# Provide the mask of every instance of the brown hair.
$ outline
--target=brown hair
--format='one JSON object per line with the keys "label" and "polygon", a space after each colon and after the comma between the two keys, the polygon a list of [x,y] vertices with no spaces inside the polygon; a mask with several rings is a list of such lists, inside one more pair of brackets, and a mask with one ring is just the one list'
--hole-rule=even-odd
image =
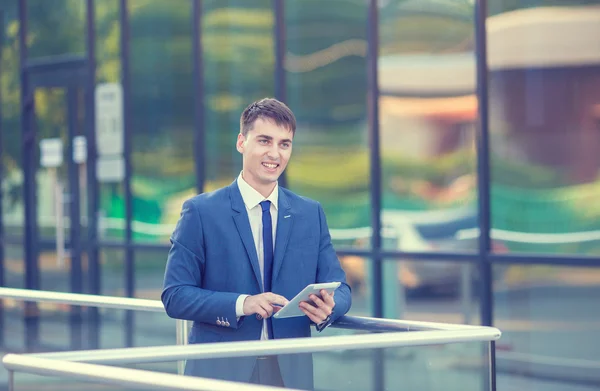
{"label": "brown hair", "polygon": [[253,102],[247,107],[243,111],[240,118],[240,131],[245,137],[249,131],[252,130],[255,121],[260,118],[274,122],[278,126],[283,127],[291,131],[293,135],[295,135],[296,125],[296,120],[293,113],[284,103],[272,98],[266,98]]}

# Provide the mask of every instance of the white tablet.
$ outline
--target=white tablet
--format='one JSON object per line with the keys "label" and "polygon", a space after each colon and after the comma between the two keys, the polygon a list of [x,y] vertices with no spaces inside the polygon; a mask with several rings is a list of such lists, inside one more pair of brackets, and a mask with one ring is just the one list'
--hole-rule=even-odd
{"label": "white tablet", "polygon": [[340,282],[333,282],[329,283],[324,283],[310,284],[307,286],[282,308],[272,316],[277,319],[294,317],[305,316],[299,307],[300,302],[305,301],[311,301],[309,297],[312,293],[320,297],[320,291],[324,289],[330,294],[336,290],[341,284]]}

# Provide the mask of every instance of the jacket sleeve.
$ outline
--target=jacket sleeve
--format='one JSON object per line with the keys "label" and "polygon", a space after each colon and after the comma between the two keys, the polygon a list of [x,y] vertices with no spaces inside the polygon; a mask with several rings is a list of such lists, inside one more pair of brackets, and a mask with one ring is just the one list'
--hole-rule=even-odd
{"label": "jacket sleeve", "polygon": [[237,328],[240,324],[236,318],[236,303],[239,293],[213,291],[202,288],[202,275],[206,261],[201,216],[192,199],[184,202],[179,220],[171,237],[171,247],[168,255],[161,298],[168,316],[173,318],[206,323],[216,325],[218,320],[227,321],[228,327]]}
{"label": "jacket sleeve", "polygon": [[329,230],[325,215],[321,205],[319,203],[318,208],[320,228],[320,244],[317,275],[317,283],[332,282],[341,282],[342,284],[336,290],[334,295],[335,305],[329,321],[326,324],[318,325],[316,330],[321,331],[327,327],[349,311],[352,302],[351,297],[351,289],[347,282],[345,273],[342,267],[332,244]]}

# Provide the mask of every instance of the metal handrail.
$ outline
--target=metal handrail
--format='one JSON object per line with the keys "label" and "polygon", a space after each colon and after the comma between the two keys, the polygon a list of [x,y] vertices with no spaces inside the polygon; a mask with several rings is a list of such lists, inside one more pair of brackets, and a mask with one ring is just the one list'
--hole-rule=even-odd
{"label": "metal handrail", "polygon": [[[10,288],[0,287],[0,299],[11,299],[38,302],[47,302],[71,305],[128,310],[156,312],[165,312],[164,306],[161,301],[144,299],[74,293]],[[478,326],[400,320],[353,316],[343,316],[329,327],[337,328],[359,330],[375,332],[392,331],[450,330],[482,327]]]}
{"label": "metal handrail", "polygon": [[485,326],[461,324],[455,324],[432,322],[379,318],[356,316],[342,316],[329,327],[353,330],[357,330],[373,332],[415,331],[436,331],[445,330],[449,331],[456,330],[461,330],[490,329],[490,327]]}
{"label": "metal handrail", "polygon": [[10,288],[1,287],[0,290],[0,299],[5,299],[9,298],[18,300],[40,302],[48,302],[64,304],[105,308],[142,311],[165,312],[164,306],[160,301],[144,299],[120,297],[58,292]]}
{"label": "metal handrail", "polygon": [[424,346],[470,342],[489,342],[498,340],[502,333],[494,327],[467,327],[462,330],[444,330],[413,332],[395,332],[310,338],[296,338],[260,341],[224,342],[214,343],[132,348],[118,349],[105,349],[69,352],[36,353],[25,355],[31,357],[79,362],[118,365],[180,361],[194,359],[244,357],[306,353],[315,353],[336,350],[348,350],[394,348],[416,346]]}
{"label": "metal handrail", "polygon": [[14,372],[20,371],[45,376],[53,376],[78,380],[86,382],[98,383],[137,388],[148,390],[175,391],[185,390],[202,391],[234,391],[285,390],[282,388],[265,386],[188,376],[184,377],[172,374],[155,372],[146,370],[122,368],[91,364],[54,360],[14,354],[8,354],[3,357],[3,364],[9,372],[9,391],[14,391]]}

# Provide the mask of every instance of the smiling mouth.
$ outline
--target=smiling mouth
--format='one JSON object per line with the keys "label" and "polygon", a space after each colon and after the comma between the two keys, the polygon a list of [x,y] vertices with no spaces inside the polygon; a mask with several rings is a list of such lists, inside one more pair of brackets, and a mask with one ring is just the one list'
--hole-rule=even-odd
{"label": "smiling mouth", "polygon": [[270,169],[275,169],[280,166],[278,165],[280,164],[272,163],[267,163],[263,162],[262,165],[267,168]]}

